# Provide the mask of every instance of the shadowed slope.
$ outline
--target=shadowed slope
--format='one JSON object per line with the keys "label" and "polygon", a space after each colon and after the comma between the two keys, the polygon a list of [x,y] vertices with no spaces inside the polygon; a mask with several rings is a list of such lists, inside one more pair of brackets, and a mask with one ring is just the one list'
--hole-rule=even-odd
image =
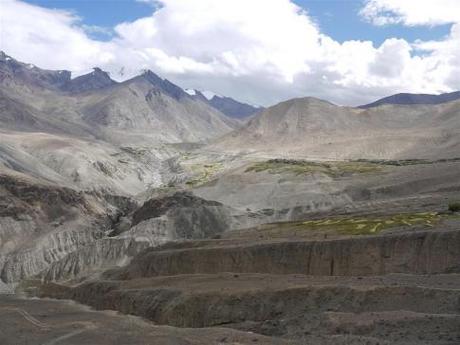
{"label": "shadowed slope", "polygon": [[363,109],[370,108],[378,106],[385,104],[406,105],[425,104],[439,104],[454,101],[460,99],[460,91],[448,93],[438,95],[426,94],[418,94],[402,93],[389,96],[381,99],[369,104],[358,107]]}

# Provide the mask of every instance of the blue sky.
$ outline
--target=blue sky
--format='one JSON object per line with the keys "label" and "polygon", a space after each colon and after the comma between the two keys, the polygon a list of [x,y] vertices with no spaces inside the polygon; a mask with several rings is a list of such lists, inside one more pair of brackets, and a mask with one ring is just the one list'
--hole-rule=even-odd
{"label": "blue sky", "polygon": [[[450,25],[430,26],[415,26],[409,27],[401,25],[374,26],[362,19],[358,14],[363,5],[363,0],[297,0],[296,3],[307,11],[323,32],[340,42],[351,40],[370,40],[376,45],[380,45],[386,39],[393,37],[402,38],[410,42],[416,41],[417,39],[426,40],[439,39],[449,34]],[[55,8],[69,10],[81,17],[83,23],[89,26],[99,26],[109,30],[120,22],[131,21],[151,15],[154,9],[149,3],[133,0],[26,0],[30,3],[49,8]],[[97,32],[88,32],[92,37],[102,40],[110,39],[109,34]]]}
{"label": "blue sky", "polygon": [[[114,79],[121,80],[135,76],[145,69],[149,69],[183,87],[211,91],[254,104],[269,105],[294,97],[313,96],[344,105],[360,105],[398,92],[427,93],[441,93],[460,90],[460,0],[176,0],[0,0],[0,49],[19,60],[44,68],[69,70],[76,76],[87,73],[97,66],[109,72]],[[157,3],[162,3],[162,8],[154,8]]]}
{"label": "blue sky", "polygon": [[[97,26],[109,29],[122,22],[131,21],[150,15],[153,11],[152,5],[133,0],[29,0],[25,2],[49,8],[54,8],[68,10],[72,11],[81,18],[83,23],[90,26]],[[91,33],[96,39],[106,40],[110,38],[103,34]]]}
{"label": "blue sky", "polygon": [[[306,9],[317,22],[323,32],[327,34],[336,40],[341,42],[349,40],[368,40],[373,41],[376,45],[380,45],[385,39],[393,37],[403,38],[409,41],[414,41],[418,39],[427,40],[438,39],[448,34],[450,29],[450,25],[431,27],[418,26],[408,27],[401,25],[397,25],[375,26],[365,21],[359,16],[359,12],[363,5],[363,1],[351,1],[343,0],[339,1],[329,0],[300,0],[295,2]],[[411,1],[409,0],[400,0],[403,1]]]}

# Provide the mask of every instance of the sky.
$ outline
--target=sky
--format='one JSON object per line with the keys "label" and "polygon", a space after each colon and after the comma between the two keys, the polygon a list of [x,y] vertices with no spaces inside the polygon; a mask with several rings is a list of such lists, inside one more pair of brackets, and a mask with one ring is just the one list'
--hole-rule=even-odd
{"label": "sky", "polygon": [[0,0],[0,50],[17,59],[43,68],[72,70],[74,77],[86,73],[96,66],[108,71],[114,79],[121,81],[137,74],[142,70],[149,69],[185,88],[208,90],[247,102],[266,106],[294,97],[313,96],[344,105],[360,105],[397,92],[436,93],[460,90],[460,0],[186,0],[28,0]]}

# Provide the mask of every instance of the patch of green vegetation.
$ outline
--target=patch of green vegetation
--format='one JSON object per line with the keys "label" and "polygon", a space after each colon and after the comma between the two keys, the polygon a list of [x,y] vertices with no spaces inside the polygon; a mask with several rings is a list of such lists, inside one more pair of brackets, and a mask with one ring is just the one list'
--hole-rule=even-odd
{"label": "patch of green vegetation", "polygon": [[186,185],[190,187],[196,187],[204,184],[210,181],[211,178],[219,171],[221,167],[221,163],[210,163],[212,164],[196,165],[191,166],[191,169],[194,173],[196,177],[186,182]]}
{"label": "patch of green vegetation", "polygon": [[353,162],[363,162],[381,165],[396,166],[405,166],[425,164],[443,163],[454,162],[459,162],[460,158],[449,158],[447,159],[430,160],[422,159],[415,159],[395,160],[391,160],[369,159],[360,159]]}
{"label": "patch of green vegetation", "polygon": [[364,159],[345,161],[329,161],[321,162],[287,159],[273,159],[253,164],[246,169],[246,172],[255,172],[257,173],[266,171],[273,174],[288,173],[292,173],[298,175],[305,175],[317,173],[322,173],[332,177],[340,177],[355,174],[374,173],[382,171],[387,166],[405,166],[453,162],[459,162],[460,158],[453,158],[449,159],[430,160],[420,159],[392,160]]}
{"label": "patch of green vegetation", "polygon": [[420,225],[431,227],[442,219],[441,215],[435,212],[427,212],[425,213],[401,214],[391,216],[379,217],[340,218],[330,219],[312,220],[299,223],[297,225],[303,229],[308,230],[333,230],[340,234],[351,235],[370,235],[378,233],[386,229],[398,227],[402,227]]}
{"label": "patch of green vegetation", "polygon": [[358,236],[375,235],[385,230],[396,228],[410,228],[415,226],[422,227],[433,227],[446,218],[451,218],[457,216],[433,212],[428,212],[424,213],[411,213],[380,216],[340,217],[318,219],[314,220],[265,224],[254,228],[241,230],[235,230],[226,234],[229,238],[270,239],[289,238],[316,239],[337,238],[337,236]]}
{"label": "patch of green vegetation", "polygon": [[188,153],[183,153],[179,154],[180,158],[183,160],[189,160],[191,158],[191,154],[187,152]]}
{"label": "patch of green vegetation", "polygon": [[456,212],[454,213],[460,212],[460,200],[459,202],[455,202],[449,203],[448,208],[449,211],[452,212]]}
{"label": "patch of green vegetation", "polygon": [[368,162],[346,161],[340,161],[318,162],[298,160],[274,159],[267,161],[256,163],[246,169],[246,172],[255,172],[257,173],[265,171],[273,174],[286,173],[292,173],[298,175],[306,175],[318,173],[326,174],[331,177],[337,177],[355,174],[374,173],[382,171],[382,167],[377,164]]}

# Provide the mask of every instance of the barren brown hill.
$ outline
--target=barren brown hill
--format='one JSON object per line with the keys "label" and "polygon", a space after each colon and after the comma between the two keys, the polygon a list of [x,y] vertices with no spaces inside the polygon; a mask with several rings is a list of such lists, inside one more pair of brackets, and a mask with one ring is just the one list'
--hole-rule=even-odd
{"label": "barren brown hill", "polygon": [[460,151],[460,102],[456,101],[439,105],[421,105],[407,106],[385,105],[366,110],[339,106],[313,98],[305,98],[286,101],[267,109],[258,115],[242,128],[227,135],[210,145],[209,149],[237,153],[243,152],[264,155],[281,156],[288,156],[323,159],[376,158],[392,159],[397,158],[434,158],[458,156]]}

